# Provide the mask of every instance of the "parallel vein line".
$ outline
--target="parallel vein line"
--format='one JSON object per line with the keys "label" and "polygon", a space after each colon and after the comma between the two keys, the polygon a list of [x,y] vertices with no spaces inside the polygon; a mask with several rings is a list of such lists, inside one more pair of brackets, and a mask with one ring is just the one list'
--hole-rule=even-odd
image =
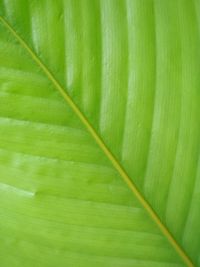
{"label": "parallel vein line", "polygon": [[195,267],[191,260],[187,255],[182,248],[176,241],[165,225],[161,221],[156,213],[144,197],[140,192],[134,183],[128,175],[124,169],[111,152],[84,115],[65,90],[59,83],[50,71],[32,50],[22,38],[2,16],[0,16],[0,20],[5,27],[18,41],[25,50],[29,53],[32,58],[38,65],[43,71],[55,87],[60,93],[68,104],[79,118],[85,126],[107,157],[126,183],[130,189],[134,194],[141,204],[146,210],[162,232],[166,237],[176,251],[188,267]]}

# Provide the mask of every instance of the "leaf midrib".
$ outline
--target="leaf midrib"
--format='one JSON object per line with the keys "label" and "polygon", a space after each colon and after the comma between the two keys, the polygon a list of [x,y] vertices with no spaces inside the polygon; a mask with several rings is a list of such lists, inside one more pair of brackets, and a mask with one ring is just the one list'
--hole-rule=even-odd
{"label": "leaf midrib", "polygon": [[183,249],[177,242],[167,228],[161,221],[159,217],[145,198],[140,192],[137,187],[121,165],[106,145],[85,116],[71,98],[66,91],[60,84],[53,75],[50,71],[40,59],[28,45],[23,39],[7,21],[0,15],[0,20],[4,26],[18,41],[21,45],[29,54],[36,63],[43,71],[50,81],[55,87],[59,92],[67,103],[72,109],[82,122],[92,136],[96,142],[115,168],[139,201],[144,208],[151,217],[152,219],[157,225],[161,231],[182,259],[185,264],[190,267],[195,267],[188,255],[187,255]]}

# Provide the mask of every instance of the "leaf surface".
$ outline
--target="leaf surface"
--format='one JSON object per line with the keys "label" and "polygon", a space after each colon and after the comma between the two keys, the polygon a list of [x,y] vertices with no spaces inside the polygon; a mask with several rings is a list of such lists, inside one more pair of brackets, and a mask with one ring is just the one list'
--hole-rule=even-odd
{"label": "leaf surface", "polygon": [[0,203],[1,207],[0,234],[0,264],[5,267],[16,266],[59,266],[140,267],[200,266],[199,252],[200,238],[199,222],[200,218],[199,207],[200,178],[199,159],[200,127],[199,105],[200,101],[199,15],[200,1],[158,1],[134,0],[126,1],[106,0],[38,1],[8,0],[0,2],[0,146]]}

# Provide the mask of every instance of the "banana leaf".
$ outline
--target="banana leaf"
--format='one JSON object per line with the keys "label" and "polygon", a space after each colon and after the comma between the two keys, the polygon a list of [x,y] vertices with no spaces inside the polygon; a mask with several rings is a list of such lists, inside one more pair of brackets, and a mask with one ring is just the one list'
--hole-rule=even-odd
{"label": "banana leaf", "polygon": [[10,0],[0,0],[0,267],[167,267],[200,266],[200,80],[200,0]]}

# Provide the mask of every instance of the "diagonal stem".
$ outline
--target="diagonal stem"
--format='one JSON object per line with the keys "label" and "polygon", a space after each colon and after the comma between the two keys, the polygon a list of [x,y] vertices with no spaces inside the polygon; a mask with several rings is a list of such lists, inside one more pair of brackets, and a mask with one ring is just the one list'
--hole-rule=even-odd
{"label": "diagonal stem", "polygon": [[177,252],[182,259],[185,264],[189,267],[195,267],[191,260],[187,255],[183,249],[177,242],[165,225],[162,222],[159,217],[145,198],[140,192],[132,180],[128,175],[124,169],[114,156],[98,134],[88,120],[71,98],[66,91],[59,83],[50,71],[39,58],[23,39],[18,34],[12,27],[4,18],[0,16],[0,21],[5,27],[18,41],[21,45],[29,54],[36,63],[43,71],[48,78],[59,92],[65,100],[82,122],[90,133],[96,142],[103,151],[114,167],[118,172],[131,190],[150,216],[173,247]]}

